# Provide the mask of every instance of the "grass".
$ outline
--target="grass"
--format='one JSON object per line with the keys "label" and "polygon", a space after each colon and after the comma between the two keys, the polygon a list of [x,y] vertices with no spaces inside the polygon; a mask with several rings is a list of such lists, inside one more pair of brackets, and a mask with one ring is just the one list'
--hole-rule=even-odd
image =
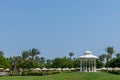
{"label": "grass", "polygon": [[47,76],[11,76],[3,77],[5,76],[1,77],[0,76],[0,80],[120,80],[120,75],[116,75],[108,73],[102,72],[98,72],[94,73],[90,72],[92,73],[85,73],[77,72],[73,72],[71,73],[64,73],[58,74]]}

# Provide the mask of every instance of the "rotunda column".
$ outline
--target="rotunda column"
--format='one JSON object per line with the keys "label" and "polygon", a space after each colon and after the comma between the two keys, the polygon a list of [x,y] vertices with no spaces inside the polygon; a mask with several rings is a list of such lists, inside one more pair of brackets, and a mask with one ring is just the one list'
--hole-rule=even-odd
{"label": "rotunda column", "polygon": [[93,60],[93,72],[95,72],[95,68],[94,59]]}
{"label": "rotunda column", "polygon": [[96,72],[96,60],[94,58],[94,72]]}
{"label": "rotunda column", "polygon": [[87,73],[87,58],[86,61],[86,70],[85,70]]}
{"label": "rotunda column", "polygon": [[94,63],[92,58],[92,72],[94,72]]}
{"label": "rotunda column", "polygon": [[89,73],[90,71],[90,58],[89,60]]}
{"label": "rotunda column", "polygon": [[83,66],[82,68],[83,63],[82,65],[82,58],[80,61],[80,70],[82,73],[83,69],[82,71]]}

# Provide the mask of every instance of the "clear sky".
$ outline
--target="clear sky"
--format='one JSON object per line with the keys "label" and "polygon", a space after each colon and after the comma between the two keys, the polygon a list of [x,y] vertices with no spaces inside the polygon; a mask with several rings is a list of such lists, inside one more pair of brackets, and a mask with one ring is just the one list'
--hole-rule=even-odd
{"label": "clear sky", "polygon": [[4,52],[7,57],[20,55],[22,51],[27,49],[36,48],[40,50],[42,54],[40,55],[47,58],[51,58],[67,56],[69,52],[73,52],[75,54],[75,58],[81,55],[87,50],[92,50],[95,55],[99,55],[103,53],[106,46],[112,46],[115,48],[116,52],[120,52],[120,0],[0,0],[0,50],[4,51]]}

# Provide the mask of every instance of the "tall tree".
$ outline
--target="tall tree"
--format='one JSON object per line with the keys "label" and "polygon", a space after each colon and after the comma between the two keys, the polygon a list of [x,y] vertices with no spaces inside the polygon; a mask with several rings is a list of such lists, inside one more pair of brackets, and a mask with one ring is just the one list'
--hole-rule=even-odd
{"label": "tall tree", "polygon": [[36,58],[35,56],[35,60],[34,63],[35,61],[35,66],[36,68],[41,67],[40,64],[40,57],[38,55]]}
{"label": "tall tree", "polygon": [[117,53],[116,56],[117,58],[120,57],[120,53]]}
{"label": "tall tree", "polygon": [[40,50],[39,52],[38,49],[32,48],[32,50],[29,50],[30,55],[32,58],[32,60],[34,60],[36,56],[40,54]]}
{"label": "tall tree", "polygon": [[106,58],[106,54],[103,54],[99,56],[99,60],[104,63],[104,62]]}
{"label": "tall tree", "polygon": [[55,68],[73,68],[74,66],[74,65],[73,61],[69,58],[64,57],[62,58],[55,58],[52,63],[52,67]]}
{"label": "tall tree", "polygon": [[71,59],[74,54],[75,53],[71,52],[69,53],[70,59]]}
{"label": "tall tree", "polygon": [[81,67],[80,66],[80,59],[79,58],[75,58],[73,59],[74,67],[75,68]]}
{"label": "tall tree", "polygon": [[11,74],[13,75],[17,75],[17,73],[19,73],[20,66],[19,66],[21,62],[22,59],[21,56],[13,56],[15,57],[10,57],[9,59],[11,66]]}
{"label": "tall tree", "polygon": [[0,56],[4,56],[4,52],[2,51],[0,51]]}
{"label": "tall tree", "polygon": [[46,68],[51,68],[52,62],[52,60],[48,59],[46,61],[46,66],[45,64]]}
{"label": "tall tree", "polygon": [[30,55],[29,51],[26,50],[21,53],[22,54],[22,58],[24,62]]}
{"label": "tall tree", "polygon": [[42,68],[45,67],[45,57],[41,57],[40,59],[40,63]]}
{"label": "tall tree", "polygon": [[105,49],[106,53],[107,51],[107,62],[111,60],[110,59],[112,58],[112,56],[114,53],[115,52],[113,47],[108,47],[106,48]]}
{"label": "tall tree", "polygon": [[9,62],[5,57],[1,56],[0,57],[0,68],[9,68],[10,67],[10,63]]}
{"label": "tall tree", "polygon": [[97,68],[101,68],[104,67],[104,63],[98,59],[96,61],[96,66]]}

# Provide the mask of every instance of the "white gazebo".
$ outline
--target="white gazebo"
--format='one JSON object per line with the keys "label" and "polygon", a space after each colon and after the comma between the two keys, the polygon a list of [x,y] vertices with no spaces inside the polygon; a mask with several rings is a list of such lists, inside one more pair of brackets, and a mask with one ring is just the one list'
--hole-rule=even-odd
{"label": "white gazebo", "polygon": [[85,52],[83,56],[80,56],[80,72],[96,72],[96,60],[98,57],[93,55],[92,52],[93,51],[89,51],[89,50]]}

